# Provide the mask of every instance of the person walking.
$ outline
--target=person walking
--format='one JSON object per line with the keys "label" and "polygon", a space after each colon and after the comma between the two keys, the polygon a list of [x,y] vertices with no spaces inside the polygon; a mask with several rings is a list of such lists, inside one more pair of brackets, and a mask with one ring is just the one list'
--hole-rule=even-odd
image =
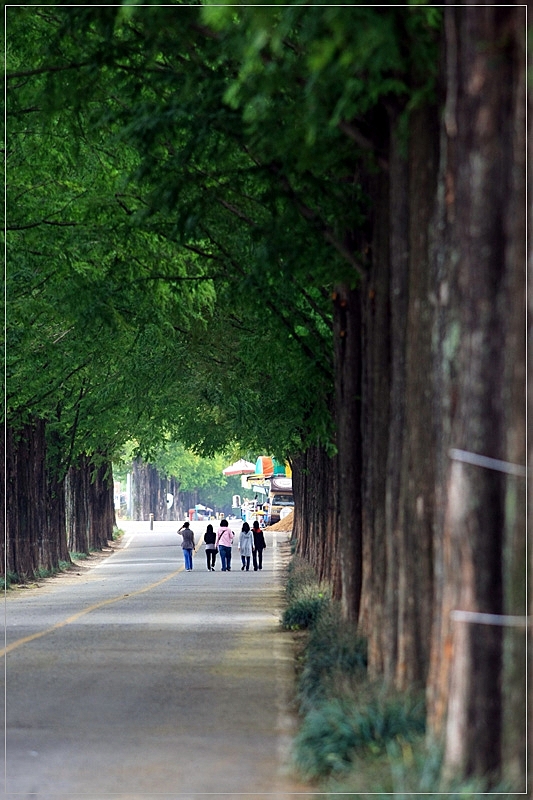
{"label": "person walking", "polygon": [[239,548],[241,556],[242,565],[241,570],[249,571],[250,563],[250,558],[252,554],[252,550],[253,536],[248,523],[244,522],[241,530],[239,542]]}
{"label": "person walking", "polygon": [[195,545],[194,533],[190,528],[189,522],[184,522],[182,527],[177,534],[182,536],[182,544],[181,544],[183,551],[186,571],[193,571],[193,553]]}
{"label": "person walking", "polygon": [[222,564],[221,571],[231,571],[231,558],[232,550],[231,550],[234,537],[234,534],[226,519],[222,519],[216,535],[216,544],[218,547]]}
{"label": "person walking", "polygon": [[208,524],[204,537],[207,565],[208,571],[215,571],[215,565],[217,552],[218,552],[216,544],[216,536],[212,524]]}
{"label": "person walking", "polygon": [[253,563],[254,571],[262,570],[262,564],[263,550],[266,548],[266,544],[263,531],[260,527],[259,522],[255,520],[252,527],[253,543]]}

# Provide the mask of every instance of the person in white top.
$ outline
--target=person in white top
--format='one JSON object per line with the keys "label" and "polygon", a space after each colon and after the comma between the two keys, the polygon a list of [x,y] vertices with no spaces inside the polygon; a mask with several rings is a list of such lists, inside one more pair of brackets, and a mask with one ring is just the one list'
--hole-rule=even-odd
{"label": "person in white top", "polygon": [[250,565],[250,560],[252,553],[253,535],[248,523],[244,521],[240,535],[239,546],[242,564],[241,570],[249,571]]}

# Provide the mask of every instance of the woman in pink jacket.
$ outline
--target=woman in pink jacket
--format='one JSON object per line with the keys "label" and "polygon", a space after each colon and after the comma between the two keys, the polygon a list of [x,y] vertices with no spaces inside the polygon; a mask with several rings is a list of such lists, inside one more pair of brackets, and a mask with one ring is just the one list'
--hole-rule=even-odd
{"label": "woman in pink jacket", "polygon": [[234,534],[231,528],[230,528],[227,520],[222,519],[217,534],[216,543],[218,547],[222,565],[221,571],[231,571],[231,556],[232,552],[231,548],[233,542]]}

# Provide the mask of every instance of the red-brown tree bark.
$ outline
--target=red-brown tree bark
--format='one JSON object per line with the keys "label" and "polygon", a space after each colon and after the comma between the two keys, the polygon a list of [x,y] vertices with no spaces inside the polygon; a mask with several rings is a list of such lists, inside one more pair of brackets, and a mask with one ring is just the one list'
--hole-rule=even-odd
{"label": "red-brown tree bark", "polygon": [[5,492],[2,496],[2,506],[5,498],[5,516],[7,528],[1,540],[5,543],[1,567],[2,574],[16,574],[22,581],[31,578],[43,571],[53,571],[59,568],[61,562],[70,562],[67,546],[63,482],[50,467],[47,460],[46,421],[34,420],[15,430],[7,424],[4,448],[6,469],[5,480]]}
{"label": "red-brown tree bark", "polygon": [[362,384],[362,309],[361,288],[352,289],[346,285],[338,285],[335,289],[333,322],[335,377],[335,406],[336,438],[338,453],[336,463],[338,474],[338,508],[340,529],[338,550],[340,561],[341,583],[341,606],[344,619],[357,624],[361,603],[363,546],[362,513],[362,406],[361,400]]}
{"label": "red-brown tree bark", "polygon": [[108,541],[112,540],[115,523],[113,480],[112,470],[109,462],[105,461],[98,466],[91,464],[89,470],[88,494],[89,524],[89,545],[92,550],[100,550],[108,545]]}
{"label": "red-brown tree bark", "polygon": [[340,525],[339,518],[337,484],[337,456],[329,456],[323,447],[315,446],[291,459],[294,501],[295,505],[295,518],[292,536],[297,554],[308,561],[314,568],[319,579],[328,581],[332,588],[334,597],[340,600],[342,593],[342,584],[340,558],[340,552],[343,546],[341,539],[351,537],[349,524]]}
{"label": "red-brown tree bark", "polygon": [[463,616],[454,618],[453,611],[501,615],[504,610],[503,550],[504,546],[506,479],[502,473],[479,463],[469,463],[456,451],[445,465],[449,448],[502,460],[506,454],[505,376],[509,374],[506,358],[515,358],[517,353],[505,354],[506,323],[513,300],[509,290],[507,207],[516,187],[513,183],[513,101],[517,75],[512,32],[520,22],[520,11],[509,8],[463,6],[447,9],[446,36],[447,60],[445,167],[446,192],[441,219],[447,228],[442,240],[448,278],[440,283],[440,300],[446,309],[446,331],[441,340],[442,368],[450,371],[441,383],[449,398],[449,423],[443,422],[439,436],[441,459],[437,499],[441,504],[442,538],[437,538],[436,568],[439,584],[433,640],[432,665],[428,687],[430,729],[435,733],[446,730],[446,770],[451,774],[498,776],[502,762],[502,691],[503,639],[501,626],[480,624]]}

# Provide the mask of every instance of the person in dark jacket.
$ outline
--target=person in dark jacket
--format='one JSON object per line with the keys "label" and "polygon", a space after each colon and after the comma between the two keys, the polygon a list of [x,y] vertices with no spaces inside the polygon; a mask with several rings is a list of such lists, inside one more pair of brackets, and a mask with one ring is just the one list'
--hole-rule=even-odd
{"label": "person in dark jacket", "polygon": [[208,524],[204,537],[207,565],[208,571],[215,571],[215,565],[217,553],[218,551],[216,545],[216,536],[212,524]]}
{"label": "person in dark jacket", "polygon": [[262,570],[262,563],[263,551],[266,547],[266,544],[263,531],[260,527],[259,522],[255,520],[252,527],[253,539],[253,549],[252,554],[254,571]]}

